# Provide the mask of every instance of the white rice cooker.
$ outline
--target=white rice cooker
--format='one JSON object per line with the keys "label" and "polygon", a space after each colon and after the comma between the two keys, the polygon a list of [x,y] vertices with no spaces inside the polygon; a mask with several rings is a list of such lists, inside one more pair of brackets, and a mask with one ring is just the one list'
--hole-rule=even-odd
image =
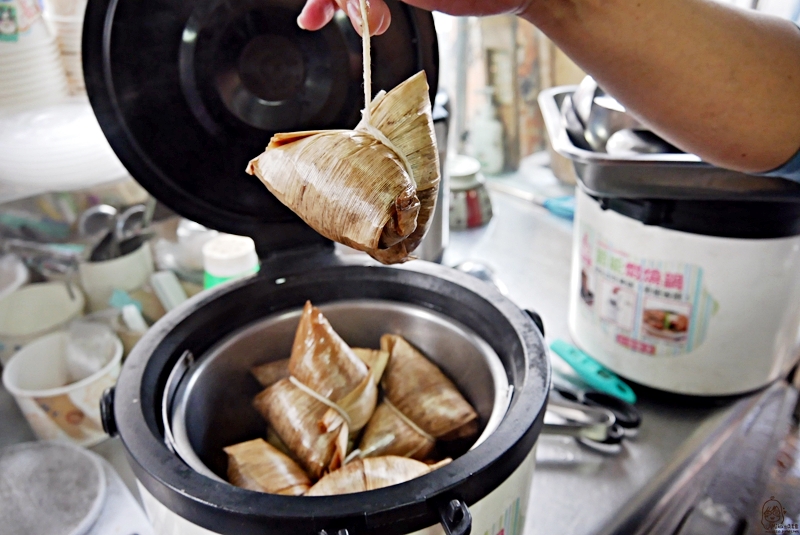
{"label": "white rice cooker", "polygon": [[[562,86],[541,91],[538,100],[554,152],[572,161],[578,179],[568,323],[571,335],[581,349],[627,380],[662,391],[684,395],[717,397],[743,394],[765,386],[788,373],[797,361],[800,342],[800,183],[773,177],[751,175],[712,166],[693,154],[683,153],[649,133],[647,145],[609,152],[589,150],[588,137],[572,99],[580,89],[576,86]],[[607,116],[605,135],[610,135],[623,126],[618,117]],[[582,98],[594,109],[598,101]],[[599,91],[591,79],[585,87]]]}
{"label": "white rice cooker", "polygon": [[[325,251],[314,255],[263,262],[261,274],[199,295],[162,318],[135,347],[125,364],[116,388],[106,393],[102,405],[104,428],[122,438],[155,532],[162,535],[257,534],[456,534],[481,533],[521,535],[526,517],[535,459],[534,446],[542,427],[550,376],[541,335],[529,317],[487,284],[451,269],[421,261],[397,268],[343,259]],[[449,445],[454,462],[422,477],[380,490],[327,497],[293,497],[254,492],[225,483],[226,459],[222,447],[265,435],[266,425],[250,403],[261,388],[248,372],[252,365],[283,358],[289,353],[303,301],[309,298],[318,304],[337,332],[351,345],[376,347],[383,332],[401,333],[428,355],[454,380],[481,416],[481,432],[477,442]]]}
{"label": "white rice cooker", "polygon": [[639,200],[588,195],[584,187],[578,187],[569,309],[569,329],[576,343],[598,361],[625,378],[649,387],[676,393],[703,396],[721,396],[746,393],[762,387],[786,374],[797,361],[800,332],[800,205],[794,202],[669,200]]}
{"label": "white rice cooker", "polygon": [[[218,230],[253,237],[262,260],[260,274],[201,293],[170,312],[149,330],[127,358],[115,389],[105,393],[101,407],[105,430],[121,437],[155,531],[161,535],[395,534],[424,533],[515,535],[522,533],[534,463],[533,449],[543,422],[551,374],[541,334],[533,320],[494,288],[473,277],[433,263],[417,261],[398,267],[379,266],[360,257],[335,255],[332,244],[307,226],[243,171],[249,159],[261,152],[275,131],[352,127],[359,119],[361,92],[360,40],[347,19],[338,18],[319,32],[300,31],[295,22],[303,0],[230,0],[225,2],[164,0],[92,0],[85,15],[83,57],[87,92],[103,131],[125,167],[155,197],[181,215]],[[481,435],[478,442],[453,445],[453,463],[406,483],[363,493],[326,497],[293,497],[254,492],[227,484],[224,446],[265,435],[265,423],[250,404],[259,387],[248,371],[251,365],[287,356],[299,309],[309,299],[322,309],[346,342],[374,348],[385,331],[401,334],[425,351],[456,383],[480,415]],[[389,31],[373,40],[373,86],[387,90],[419,70],[425,70],[435,95],[437,74],[437,43],[431,14],[397,1],[388,1],[393,21]]]}

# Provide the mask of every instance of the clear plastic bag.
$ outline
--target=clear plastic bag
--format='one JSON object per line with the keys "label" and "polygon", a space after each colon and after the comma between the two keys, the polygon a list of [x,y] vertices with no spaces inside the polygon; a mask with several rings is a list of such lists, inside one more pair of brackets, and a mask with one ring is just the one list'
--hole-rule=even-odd
{"label": "clear plastic bag", "polygon": [[114,352],[114,340],[115,336],[111,328],[105,324],[95,321],[77,320],[70,325],[66,351],[66,365],[71,382],[76,382],[86,378],[103,369],[113,356]]}

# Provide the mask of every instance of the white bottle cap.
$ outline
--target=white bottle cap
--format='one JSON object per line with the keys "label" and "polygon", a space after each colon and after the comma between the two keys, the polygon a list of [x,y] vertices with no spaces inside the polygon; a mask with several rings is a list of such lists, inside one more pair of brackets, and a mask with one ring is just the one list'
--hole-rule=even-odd
{"label": "white bottle cap", "polygon": [[259,260],[256,253],[254,241],[248,237],[225,234],[221,234],[209,241],[202,247],[204,271],[210,275],[217,277],[233,277],[254,271],[258,264]]}

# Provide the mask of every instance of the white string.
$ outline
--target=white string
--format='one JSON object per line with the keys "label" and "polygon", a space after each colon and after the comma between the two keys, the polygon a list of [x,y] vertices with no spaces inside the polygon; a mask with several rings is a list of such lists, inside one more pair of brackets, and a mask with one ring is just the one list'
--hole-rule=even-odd
{"label": "white string", "polygon": [[361,458],[361,451],[360,449],[356,449],[351,452],[351,453],[347,455],[342,463],[343,466],[348,464],[357,458]]}
{"label": "white string", "polygon": [[400,160],[409,176],[414,182],[416,185],[416,182],[410,162],[404,153],[395,145],[391,141],[388,137],[383,134],[381,130],[364,120],[363,119],[357,128],[358,128],[372,136],[385,146],[395,153]]}
{"label": "white string", "polygon": [[[403,164],[409,177],[417,184],[412,167],[405,154],[399,149],[377,128],[372,125],[372,61],[370,57],[369,30],[369,13],[367,9],[367,0],[360,0],[361,12],[361,56],[364,60],[364,113],[362,114],[361,121],[357,128],[369,134],[380,142],[394,152]],[[375,105],[383,98],[383,91],[375,97]]]}
{"label": "white string", "polygon": [[395,435],[390,433],[384,436],[369,448],[365,450],[357,449],[352,452],[348,457],[347,462],[353,458],[357,457],[362,459],[370,456],[375,452],[388,446],[396,439]]}
{"label": "white string", "polygon": [[435,442],[435,438],[422,429],[418,426],[410,419],[391,403],[388,399],[384,399],[384,403],[392,410],[397,414],[399,418],[403,421],[416,432],[421,435],[425,438],[430,441]]}
{"label": "white string", "polygon": [[425,443],[419,443],[417,447],[410,451],[405,454],[404,457],[409,458],[411,458],[419,451],[425,446]]}
{"label": "white string", "polygon": [[[371,456],[374,452],[382,449],[390,445],[396,439],[395,435],[390,433],[384,436],[369,448],[365,450],[357,449],[353,450],[346,458],[343,464],[347,464],[356,458],[363,459]],[[424,441],[416,446],[417,447],[410,451],[405,453],[403,457],[410,458],[425,446]]]}
{"label": "white string", "polygon": [[[412,168],[408,159],[378,128],[372,125],[371,120],[372,94],[371,96],[371,55],[367,0],[360,0],[360,7],[362,22],[361,26],[362,36],[363,80],[364,85],[365,105],[361,121],[359,127],[371,135],[391,150],[398,156],[405,168],[410,178],[416,183]],[[376,105],[378,101],[383,95],[376,96]]]}
{"label": "white string", "polygon": [[367,0],[360,0],[360,7],[362,22],[361,26],[362,38],[363,73],[364,83],[365,105],[364,109],[363,117],[366,124],[371,124],[371,69],[370,46],[370,35],[368,17]]}
{"label": "white string", "polygon": [[302,391],[329,407],[337,411],[347,424],[348,428],[352,428],[352,423],[350,417],[344,409],[334,402],[318,393],[298,380],[293,376],[289,376],[289,381]]}

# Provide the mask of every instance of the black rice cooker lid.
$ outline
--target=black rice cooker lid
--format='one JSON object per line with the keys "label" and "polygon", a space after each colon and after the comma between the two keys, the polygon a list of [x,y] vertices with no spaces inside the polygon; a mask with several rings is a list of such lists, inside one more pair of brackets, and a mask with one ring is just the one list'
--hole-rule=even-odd
{"label": "black rice cooker lid", "polygon": [[[101,127],[115,153],[134,178],[157,199],[181,215],[220,231],[253,237],[260,252],[327,242],[270,194],[258,179],[244,173],[248,161],[261,153],[275,132],[355,127],[363,105],[361,41],[348,19],[341,14],[317,33],[302,30],[295,24],[304,0],[94,0],[87,5],[83,35],[83,67],[88,95]],[[433,100],[438,81],[438,49],[432,14],[395,0],[387,0],[393,19],[388,32],[372,39],[373,91],[392,88],[419,70],[426,70]]]}
{"label": "black rice cooker lid", "polygon": [[[542,427],[550,381],[550,369],[542,336],[530,317],[495,289],[469,275],[433,263],[415,262],[399,266],[376,267],[356,258],[345,258],[323,253],[305,256],[302,263],[284,254],[264,263],[259,275],[201,293],[164,316],[132,350],[118,380],[112,406],[106,395],[105,414],[114,414],[105,427],[117,430],[127,450],[136,477],[157,500],[188,520],[214,532],[233,535],[332,534],[346,528],[350,534],[392,535],[412,532],[440,522],[440,510],[455,500],[470,505],[481,499],[506,480],[530,454]],[[493,348],[504,364],[514,391],[506,416],[485,442],[446,466],[408,482],[368,492],[325,497],[291,497],[247,491],[206,477],[192,470],[164,444],[164,429],[160,422],[164,388],[171,371],[186,349],[199,357],[226,336],[255,321],[286,310],[300,308],[307,297],[319,304],[346,299],[383,299],[419,305],[441,313],[470,328]]]}

